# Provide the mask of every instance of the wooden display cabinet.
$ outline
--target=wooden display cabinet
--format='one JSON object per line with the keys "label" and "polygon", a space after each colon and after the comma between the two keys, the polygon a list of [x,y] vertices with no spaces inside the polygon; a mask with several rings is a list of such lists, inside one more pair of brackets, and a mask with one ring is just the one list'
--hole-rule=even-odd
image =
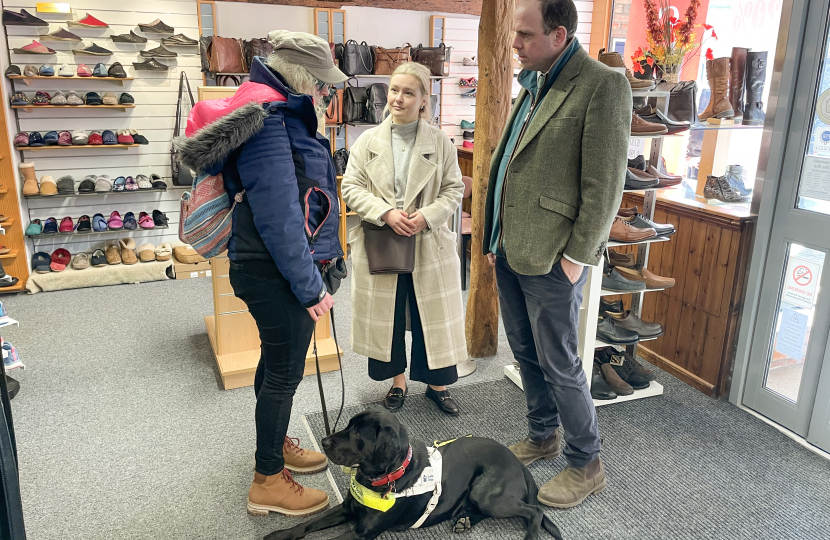
{"label": "wooden display cabinet", "polygon": [[[7,275],[19,278],[18,283],[10,287],[0,288],[0,294],[21,292],[25,289],[29,276],[29,268],[26,251],[24,231],[28,223],[22,222],[18,194],[18,186],[22,184],[15,169],[12,157],[13,150],[7,130],[3,129],[0,132],[0,213],[9,219],[1,224],[0,243],[10,249],[9,253],[0,256],[0,260]],[[0,114],[2,125],[6,125],[6,109],[0,106]],[[5,90],[0,89],[0,99],[6,100]]]}

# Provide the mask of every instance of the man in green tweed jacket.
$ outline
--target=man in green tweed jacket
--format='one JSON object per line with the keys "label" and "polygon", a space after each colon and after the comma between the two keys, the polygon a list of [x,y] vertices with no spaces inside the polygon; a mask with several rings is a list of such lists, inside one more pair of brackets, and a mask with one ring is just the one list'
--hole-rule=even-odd
{"label": "man in green tweed jacket", "polygon": [[[484,252],[495,267],[502,315],[513,356],[518,360],[528,407],[529,436],[510,448],[524,464],[565,454],[569,466],[539,490],[539,501],[552,507],[571,508],[607,486],[600,456],[600,436],[588,382],[577,354],[579,313],[588,266],[600,264],[613,220],[621,200],[625,176],[632,107],[631,89],[625,76],[590,58],[574,36],[577,26],[577,12],[573,0],[520,0],[515,13],[516,36],[513,44],[525,69],[518,75],[522,89],[492,160],[486,206]],[[559,425],[564,426],[564,446],[560,438]]]}

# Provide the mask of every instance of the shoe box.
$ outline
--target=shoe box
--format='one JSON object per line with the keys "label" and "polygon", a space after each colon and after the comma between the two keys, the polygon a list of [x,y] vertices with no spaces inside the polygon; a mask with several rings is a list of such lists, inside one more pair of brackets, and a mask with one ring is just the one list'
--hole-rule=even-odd
{"label": "shoe box", "polygon": [[173,261],[173,275],[176,280],[203,278],[210,278],[212,275],[210,261],[205,261],[197,263],[183,263],[178,261],[174,254]]}

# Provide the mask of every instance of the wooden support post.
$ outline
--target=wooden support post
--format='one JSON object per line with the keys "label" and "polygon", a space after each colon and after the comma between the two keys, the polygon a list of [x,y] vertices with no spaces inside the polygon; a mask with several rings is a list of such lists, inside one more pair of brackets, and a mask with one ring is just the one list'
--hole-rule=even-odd
{"label": "wooden support post", "polygon": [[484,231],[484,213],[490,169],[490,159],[500,138],[509,114],[513,73],[512,62],[512,23],[515,0],[483,0],[478,35],[478,63],[479,71],[476,106],[476,136],[473,164],[471,263],[470,289],[467,307],[466,336],[470,357],[484,357],[496,355],[498,342],[498,299],[494,272],[482,250],[484,239],[491,231]]}

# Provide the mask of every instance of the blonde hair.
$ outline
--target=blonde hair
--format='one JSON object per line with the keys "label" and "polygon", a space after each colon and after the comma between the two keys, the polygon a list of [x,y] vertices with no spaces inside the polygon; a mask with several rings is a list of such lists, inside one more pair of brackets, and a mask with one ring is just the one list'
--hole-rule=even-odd
{"label": "blonde hair", "polygon": [[[418,80],[421,92],[426,98],[426,102],[418,116],[431,124],[433,119],[430,87],[431,85],[431,73],[427,67],[415,62],[406,62],[396,68],[390,77],[390,83],[392,78],[396,75],[409,75]],[[384,109],[384,118],[389,114],[389,108],[388,103]]]}
{"label": "blonde hair", "polygon": [[276,52],[273,52],[267,57],[266,64],[280,74],[295,92],[312,96],[314,100],[315,110],[318,116],[326,112],[327,106],[324,101],[324,97],[317,88],[318,79],[311,74],[306,68],[297,64],[288,61]]}

